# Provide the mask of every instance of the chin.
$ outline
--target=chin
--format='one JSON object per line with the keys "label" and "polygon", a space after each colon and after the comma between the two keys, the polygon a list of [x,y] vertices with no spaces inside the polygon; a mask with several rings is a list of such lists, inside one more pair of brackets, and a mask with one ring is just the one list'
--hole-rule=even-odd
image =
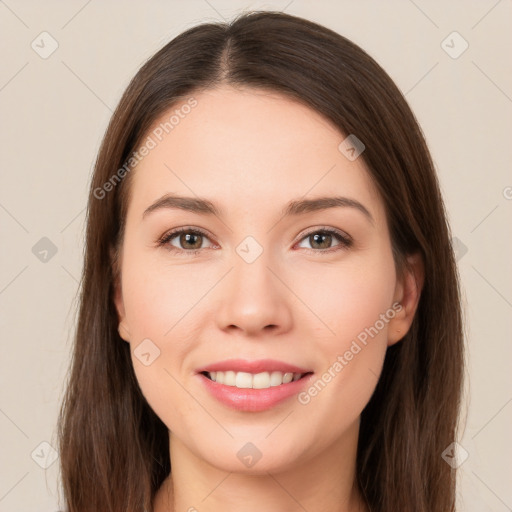
{"label": "chin", "polygon": [[250,442],[251,436],[243,436],[243,441],[239,438],[231,439],[226,443],[211,442],[217,446],[217,450],[209,450],[205,453],[196,453],[196,455],[207,463],[223,471],[255,475],[264,475],[268,473],[278,473],[287,471],[296,466],[298,461],[298,454],[297,446],[304,446],[301,442],[289,436],[285,437],[289,443],[284,444],[281,437],[271,441],[259,436],[253,436]]}

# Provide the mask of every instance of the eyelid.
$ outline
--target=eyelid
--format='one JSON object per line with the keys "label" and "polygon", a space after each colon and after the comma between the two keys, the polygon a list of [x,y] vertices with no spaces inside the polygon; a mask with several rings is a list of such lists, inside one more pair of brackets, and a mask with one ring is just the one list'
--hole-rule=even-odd
{"label": "eyelid", "polygon": [[353,242],[352,237],[347,233],[337,228],[332,227],[328,226],[315,226],[304,231],[298,236],[298,240],[300,241],[307,236],[320,232],[332,234],[336,234],[343,238],[347,241]]}

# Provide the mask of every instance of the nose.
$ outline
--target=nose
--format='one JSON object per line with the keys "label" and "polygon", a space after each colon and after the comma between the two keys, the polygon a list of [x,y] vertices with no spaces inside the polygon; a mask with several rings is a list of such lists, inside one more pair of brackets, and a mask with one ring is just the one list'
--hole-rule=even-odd
{"label": "nose", "polygon": [[291,328],[292,318],[290,304],[293,294],[286,288],[286,278],[275,265],[271,265],[264,251],[256,261],[249,263],[244,261],[235,254],[234,267],[225,278],[218,292],[220,305],[217,312],[216,319],[219,329],[226,331],[239,331],[248,336],[259,336],[272,333],[274,335],[285,332]]}

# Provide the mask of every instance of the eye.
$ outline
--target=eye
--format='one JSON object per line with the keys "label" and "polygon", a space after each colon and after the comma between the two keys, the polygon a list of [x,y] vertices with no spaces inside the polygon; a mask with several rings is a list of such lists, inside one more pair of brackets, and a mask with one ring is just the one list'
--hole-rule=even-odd
{"label": "eye", "polygon": [[[168,250],[192,254],[195,254],[204,248],[203,243],[205,239],[209,239],[207,233],[197,228],[180,228],[165,234],[158,242],[158,246],[165,246]],[[178,247],[171,243],[172,240],[177,238]]]}
{"label": "eye", "polygon": [[[329,254],[336,251],[345,249],[351,246],[353,242],[350,236],[338,230],[331,228],[322,228],[314,231],[311,231],[302,237],[301,241],[306,240],[310,242],[311,248],[305,248],[310,252],[326,254],[325,253]],[[335,246],[332,246],[333,239],[338,242]]]}
{"label": "eye", "polygon": [[[208,234],[204,231],[198,228],[186,228],[178,228],[167,233],[158,241],[158,245],[174,252],[192,255],[198,254],[202,249],[209,248],[203,246],[203,242],[210,239]],[[305,248],[307,252],[327,254],[350,247],[353,242],[350,236],[343,232],[332,228],[318,228],[314,231],[311,231],[303,236],[300,243],[304,240],[310,241],[310,248]],[[172,241],[177,238],[177,247]],[[337,241],[336,245],[332,246],[332,241]]]}

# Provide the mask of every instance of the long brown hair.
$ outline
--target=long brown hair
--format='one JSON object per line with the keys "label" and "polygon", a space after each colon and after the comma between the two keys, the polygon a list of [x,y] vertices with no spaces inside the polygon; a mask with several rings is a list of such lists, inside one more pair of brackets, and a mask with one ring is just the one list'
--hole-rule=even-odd
{"label": "long brown hair", "polygon": [[80,292],[80,307],[69,380],[59,419],[58,429],[63,490],[69,512],[120,512],[151,511],[154,495],[171,470],[167,428],[144,399],[133,371],[129,345],[120,338],[113,299],[114,283],[118,275],[115,255],[122,243],[130,185],[130,170],[120,171],[156,120],[173,105],[199,91],[225,84],[254,87],[280,92],[309,106],[334,123],[343,135],[354,134],[367,146],[362,156],[385,204],[397,269],[402,267],[406,255],[419,252],[424,260],[425,282],[413,324],[405,339],[387,349],[383,371],[372,398],[362,413],[357,458],[357,484],[373,512],[453,512],[455,504],[455,471],[441,458],[442,451],[456,439],[462,391],[464,362],[462,320],[457,272],[443,203],[431,158],[421,131],[402,94],[384,70],[358,46],[337,33],[308,20],[278,12],[266,11],[241,15],[229,23],[209,23],[193,27],[172,40],[145,63],[128,86],[110,122],[97,158],[89,195],[84,263]]}

